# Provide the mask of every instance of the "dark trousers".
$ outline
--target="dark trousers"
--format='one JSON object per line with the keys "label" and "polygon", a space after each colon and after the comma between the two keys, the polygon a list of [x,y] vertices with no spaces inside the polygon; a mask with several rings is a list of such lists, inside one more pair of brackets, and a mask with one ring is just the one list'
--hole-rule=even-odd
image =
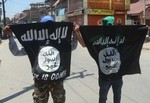
{"label": "dark trousers", "polygon": [[65,103],[65,90],[63,85],[63,81],[55,82],[49,83],[51,82],[47,82],[36,80],[34,80],[34,86],[33,99],[34,103],[48,103],[49,95],[50,92],[53,100],[53,103]]}
{"label": "dark trousers", "polygon": [[121,79],[117,80],[111,81],[106,81],[100,80],[99,85],[100,85],[99,96],[99,103],[106,103],[108,92],[111,86],[112,86],[114,97],[113,95],[113,99],[114,103],[120,103],[121,101],[121,91],[123,83],[123,80]]}

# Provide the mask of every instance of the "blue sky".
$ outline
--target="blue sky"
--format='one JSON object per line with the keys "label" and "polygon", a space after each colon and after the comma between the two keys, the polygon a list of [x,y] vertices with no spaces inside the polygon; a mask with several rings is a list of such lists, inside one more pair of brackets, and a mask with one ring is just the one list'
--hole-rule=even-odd
{"label": "blue sky", "polygon": [[5,5],[6,17],[10,17],[10,18],[14,17],[15,14],[20,13],[24,10],[26,9],[30,9],[30,3],[44,2],[46,0],[6,0]]}

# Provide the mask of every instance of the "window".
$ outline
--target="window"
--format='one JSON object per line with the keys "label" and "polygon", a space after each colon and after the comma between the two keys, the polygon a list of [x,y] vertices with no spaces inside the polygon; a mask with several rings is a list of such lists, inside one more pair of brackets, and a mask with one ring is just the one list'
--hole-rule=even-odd
{"label": "window", "polygon": [[140,21],[134,21],[134,25],[140,25]]}
{"label": "window", "polygon": [[122,24],[122,21],[119,17],[116,22],[118,23],[116,24]]}

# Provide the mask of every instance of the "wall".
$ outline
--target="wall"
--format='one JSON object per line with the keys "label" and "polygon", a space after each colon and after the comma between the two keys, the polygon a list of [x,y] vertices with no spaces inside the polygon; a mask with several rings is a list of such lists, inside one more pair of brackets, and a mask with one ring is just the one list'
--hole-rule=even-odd
{"label": "wall", "polygon": [[110,6],[110,0],[88,0],[88,8],[95,9],[101,9],[99,8],[104,9],[111,9]]}
{"label": "wall", "polygon": [[68,10],[69,12],[80,9],[81,8],[83,8],[83,0],[69,0],[69,8],[68,6],[69,9]]}
{"label": "wall", "polygon": [[88,0],[88,8],[95,9],[103,9],[118,10],[128,10],[130,6],[130,0]]}

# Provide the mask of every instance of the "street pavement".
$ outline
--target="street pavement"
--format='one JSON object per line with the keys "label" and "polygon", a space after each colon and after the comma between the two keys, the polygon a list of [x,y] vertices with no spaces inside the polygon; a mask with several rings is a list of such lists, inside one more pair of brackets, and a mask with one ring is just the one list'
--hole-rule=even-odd
{"label": "street pavement", "polygon": [[[0,46],[0,58],[1,62],[0,69],[0,103],[33,103],[32,99],[33,85],[33,78],[31,72],[31,67],[27,56],[13,56],[10,52],[8,48],[8,40],[3,40],[1,45]],[[66,79],[64,84],[66,91],[66,103],[98,103],[99,92],[98,79],[98,71],[97,66],[95,62],[90,56],[86,48],[82,48],[79,44],[78,48],[72,52],[71,69],[71,76]],[[128,75],[124,76],[123,81],[124,79],[124,82],[122,92],[122,102],[120,103],[150,103],[150,68],[150,43],[148,42],[144,43],[140,59],[140,63],[142,74]],[[112,89],[109,90],[109,91],[107,103],[113,103],[113,96]],[[51,98],[50,96],[49,103],[53,103]]]}

